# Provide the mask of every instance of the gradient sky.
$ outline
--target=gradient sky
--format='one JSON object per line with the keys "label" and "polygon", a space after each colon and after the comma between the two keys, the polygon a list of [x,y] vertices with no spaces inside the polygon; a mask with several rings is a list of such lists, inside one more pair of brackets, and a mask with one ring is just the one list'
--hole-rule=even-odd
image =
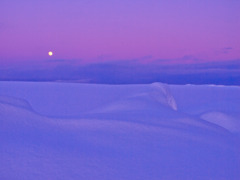
{"label": "gradient sky", "polygon": [[[139,59],[149,63],[154,60],[161,59],[174,59],[180,63],[189,63],[192,59],[206,61],[226,61],[240,58],[240,1],[236,0],[186,0],[182,1],[178,0],[130,0],[50,0],[0,0],[0,60],[1,64],[28,61],[41,61],[51,59],[77,60],[83,62]],[[52,50],[55,56],[48,57],[48,51]]]}
{"label": "gradient sky", "polygon": [[[69,81],[116,84],[121,83],[149,83],[157,81],[176,84],[213,84],[240,85],[240,0],[234,0],[163,0],[60,0],[0,0],[0,80],[53,81]],[[48,51],[53,51],[53,56],[48,56]]]}

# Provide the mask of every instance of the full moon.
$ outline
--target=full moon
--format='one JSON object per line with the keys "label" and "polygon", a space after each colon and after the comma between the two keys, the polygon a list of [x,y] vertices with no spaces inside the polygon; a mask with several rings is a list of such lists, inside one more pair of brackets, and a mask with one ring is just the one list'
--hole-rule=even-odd
{"label": "full moon", "polygon": [[53,54],[53,52],[49,51],[48,54],[50,56],[54,55]]}

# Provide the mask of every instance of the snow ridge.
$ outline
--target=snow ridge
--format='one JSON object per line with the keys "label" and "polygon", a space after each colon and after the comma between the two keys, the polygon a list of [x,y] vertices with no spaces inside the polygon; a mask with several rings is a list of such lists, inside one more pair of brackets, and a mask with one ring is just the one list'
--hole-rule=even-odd
{"label": "snow ridge", "polygon": [[[158,82],[154,82],[156,83],[152,83],[153,90],[152,93],[153,97],[159,102],[164,104],[170,107],[174,110],[177,111],[178,107],[177,109],[177,104],[170,90],[170,89],[167,84],[160,83]],[[163,94],[164,96],[161,95]]]}

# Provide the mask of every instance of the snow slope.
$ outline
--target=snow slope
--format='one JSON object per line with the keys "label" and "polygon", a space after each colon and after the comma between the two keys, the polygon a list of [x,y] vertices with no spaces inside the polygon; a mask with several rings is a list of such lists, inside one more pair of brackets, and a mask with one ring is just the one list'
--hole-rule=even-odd
{"label": "snow slope", "polygon": [[156,83],[145,85],[100,85],[88,84],[24,82],[0,82],[0,179],[8,180],[53,179],[88,179],[190,179],[240,179],[240,114],[238,102],[240,101],[240,87],[203,86],[183,85],[178,86]]}

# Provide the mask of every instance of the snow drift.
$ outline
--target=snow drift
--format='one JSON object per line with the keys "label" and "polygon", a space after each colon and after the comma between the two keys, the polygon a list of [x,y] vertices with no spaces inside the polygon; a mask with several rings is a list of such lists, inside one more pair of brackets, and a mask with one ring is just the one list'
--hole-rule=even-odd
{"label": "snow drift", "polygon": [[240,142],[239,109],[240,87],[200,86],[191,85],[179,86],[156,83],[145,85],[108,85],[49,83],[0,82],[0,179],[107,179],[240,179]]}

